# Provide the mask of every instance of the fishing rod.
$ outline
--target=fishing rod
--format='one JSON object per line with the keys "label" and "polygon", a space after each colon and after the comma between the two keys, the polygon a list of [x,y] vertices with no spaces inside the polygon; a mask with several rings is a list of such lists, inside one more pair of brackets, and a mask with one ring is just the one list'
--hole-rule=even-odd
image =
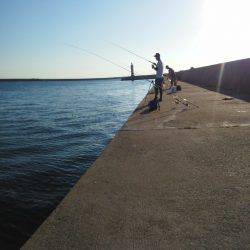
{"label": "fishing rod", "polygon": [[87,50],[77,46],[71,44],[65,43],[65,45],[66,45],[73,48],[83,51],[88,54],[95,56],[101,59],[114,65],[127,71],[127,72],[131,72],[130,71],[129,69],[122,66],[102,56],[98,54]]}
{"label": "fishing rod", "polygon": [[[65,45],[66,45],[73,48],[84,52],[90,55],[95,56],[99,58],[116,66],[122,69],[123,69],[128,72],[132,72],[130,70],[110,60],[98,54],[91,51],[89,51],[78,46],[76,46],[72,44],[65,43]],[[149,90],[148,91],[144,99],[146,100],[150,89],[151,89],[151,85],[155,86],[155,85],[152,80],[151,82],[149,79],[143,79],[145,80],[149,82],[150,82]]]}
{"label": "fishing rod", "polygon": [[199,108],[199,106],[188,100],[187,99],[177,95],[172,97],[174,98],[174,99],[183,104],[187,106],[190,104],[197,108]]}
{"label": "fishing rod", "polygon": [[151,61],[144,57],[139,55],[136,53],[120,45],[110,41],[108,42],[110,43],[114,46],[119,48],[130,53],[131,54],[132,54],[138,57],[139,58],[143,59],[143,60],[155,65],[156,63]]}
{"label": "fishing rod", "polygon": [[[65,43],[65,45],[69,46],[70,47],[74,48],[78,50],[84,51],[86,53],[97,57],[101,59],[114,65],[127,71],[127,72],[131,72],[130,69],[124,67],[104,57],[98,54],[88,50],[82,48],[78,46],[76,46],[72,44]],[[150,82],[151,84],[151,81],[147,79],[143,79]],[[139,72],[134,72],[137,73]]]}
{"label": "fishing rod", "polygon": [[[120,45],[110,41],[107,41],[114,46],[119,48],[127,52],[136,56],[141,59],[154,65],[156,65],[156,63],[151,61],[144,57],[139,55],[136,53]],[[148,80],[146,81],[150,82],[150,84],[147,94],[144,99],[145,99],[146,102],[147,96],[151,88],[151,85],[155,86],[154,82],[147,79],[144,80]]]}

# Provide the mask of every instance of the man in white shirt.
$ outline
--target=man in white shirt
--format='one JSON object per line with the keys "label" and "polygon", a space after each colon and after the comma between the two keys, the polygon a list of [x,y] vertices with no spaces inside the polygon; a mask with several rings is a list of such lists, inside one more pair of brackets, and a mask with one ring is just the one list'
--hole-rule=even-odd
{"label": "man in white shirt", "polygon": [[163,64],[160,58],[160,54],[158,53],[157,53],[153,56],[156,58],[157,62],[157,64],[153,64],[152,67],[156,72],[155,87],[155,99],[157,99],[158,95],[159,90],[160,92],[160,97],[159,101],[162,101],[162,90],[164,78],[163,77]]}

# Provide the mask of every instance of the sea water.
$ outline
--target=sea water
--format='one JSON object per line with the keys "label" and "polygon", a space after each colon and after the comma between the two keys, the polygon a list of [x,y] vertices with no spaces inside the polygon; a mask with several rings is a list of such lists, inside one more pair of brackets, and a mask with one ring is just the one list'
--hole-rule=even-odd
{"label": "sea water", "polygon": [[145,95],[149,85],[147,81],[94,80],[83,81],[34,81],[0,82],[0,245],[1,249],[15,249],[20,247],[46,218],[100,154],[107,144],[114,136],[117,131],[124,123]]}

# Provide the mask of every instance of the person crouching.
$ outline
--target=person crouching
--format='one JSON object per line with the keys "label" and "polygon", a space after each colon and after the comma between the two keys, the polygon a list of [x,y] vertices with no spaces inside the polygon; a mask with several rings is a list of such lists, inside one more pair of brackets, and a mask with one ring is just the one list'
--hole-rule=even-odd
{"label": "person crouching", "polygon": [[169,72],[168,76],[170,80],[171,86],[170,88],[172,88],[172,87],[177,85],[177,78],[174,70],[167,65],[166,68],[166,70],[167,68]]}

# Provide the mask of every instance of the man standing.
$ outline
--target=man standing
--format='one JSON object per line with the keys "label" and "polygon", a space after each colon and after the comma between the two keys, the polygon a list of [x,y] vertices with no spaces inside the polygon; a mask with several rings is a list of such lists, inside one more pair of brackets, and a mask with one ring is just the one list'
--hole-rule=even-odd
{"label": "man standing", "polygon": [[162,95],[163,79],[164,81],[163,74],[163,64],[160,58],[160,54],[158,53],[157,53],[153,56],[156,58],[157,62],[157,64],[153,64],[152,67],[156,72],[155,87],[155,100],[156,100],[158,96],[158,92],[160,91],[160,97],[159,101],[162,101]]}

